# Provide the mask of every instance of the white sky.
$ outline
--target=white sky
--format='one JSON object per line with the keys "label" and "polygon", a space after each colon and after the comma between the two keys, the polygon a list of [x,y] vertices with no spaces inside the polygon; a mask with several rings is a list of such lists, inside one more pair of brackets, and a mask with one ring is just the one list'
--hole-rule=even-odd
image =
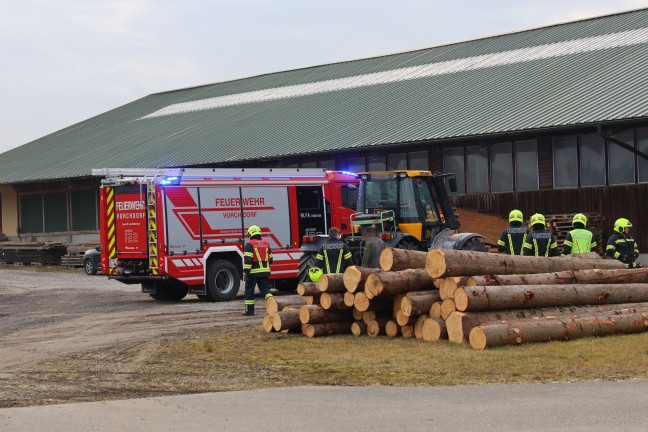
{"label": "white sky", "polygon": [[151,93],[287,69],[409,50],[644,7],[648,7],[648,0],[492,0],[328,0],[324,1],[286,0],[157,0],[0,0],[0,153]]}

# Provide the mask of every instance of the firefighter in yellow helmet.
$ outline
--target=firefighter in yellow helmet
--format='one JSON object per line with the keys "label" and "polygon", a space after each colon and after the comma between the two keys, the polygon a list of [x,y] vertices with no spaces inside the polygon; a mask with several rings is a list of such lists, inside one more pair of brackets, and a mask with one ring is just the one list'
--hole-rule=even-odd
{"label": "firefighter in yellow helmet", "polygon": [[498,241],[498,252],[513,255],[523,255],[523,247],[525,239],[529,231],[523,224],[523,213],[518,210],[512,210],[509,215],[509,226],[503,230]]}
{"label": "firefighter in yellow helmet", "polygon": [[269,277],[270,275],[270,265],[273,261],[271,248],[268,242],[262,238],[261,230],[258,226],[254,225],[249,228],[247,232],[249,239],[244,248],[244,271],[246,278],[244,299],[245,307],[244,316],[252,316],[255,312],[255,306],[254,291],[256,286],[259,285],[259,290],[265,299],[271,298]]}
{"label": "firefighter in yellow helmet", "polygon": [[628,219],[620,218],[615,221],[614,228],[614,233],[608,240],[606,248],[606,256],[622,261],[625,264],[626,268],[635,268],[640,266],[636,261],[639,255],[638,246],[634,239],[629,234],[632,224]]}
{"label": "firefighter in yellow helmet", "polygon": [[578,254],[593,252],[597,246],[596,242],[593,238],[592,232],[586,229],[587,221],[587,217],[583,214],[579,213],[579,214],[574,215],[572,222],[573,230],[568,233],[564,242],[563,243],[563,254],[567,255],[570,254]]}
{"label": "firefighter in yellow helmet", "polygon": [[532,229],[526,237],[524,245],[524,255],[533,256],[557,256],[559,255],[557,243],[553,234],[546,229],[546,224],[545,217],[541,214],[535,213],[530,219],[530,224]]}

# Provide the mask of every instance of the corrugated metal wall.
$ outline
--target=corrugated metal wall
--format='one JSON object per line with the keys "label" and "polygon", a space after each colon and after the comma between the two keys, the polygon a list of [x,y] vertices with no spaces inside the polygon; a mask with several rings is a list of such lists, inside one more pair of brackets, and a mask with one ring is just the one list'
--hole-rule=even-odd
{"label": "corrugated metal wall", "polygon": [[545,214],[566,214],[600,212],[606,219],[607,225],[604,230],[605,239],[611,234],[614,221],[618,218],[623,217],[628,218],[634,225],[633,234],[642,253],[648,251],[648,222],[646,222],[646,211],[648,211],[648,203],[643,201],[648,195],[648,184],[631,185],[555,190],[544,190],[523,192],[456,196],[451,198],[455,206],[474,208],[480,211],[498,214],[505,216],[513,209],[519,209],[524,213],[526,218],[537,212]]}

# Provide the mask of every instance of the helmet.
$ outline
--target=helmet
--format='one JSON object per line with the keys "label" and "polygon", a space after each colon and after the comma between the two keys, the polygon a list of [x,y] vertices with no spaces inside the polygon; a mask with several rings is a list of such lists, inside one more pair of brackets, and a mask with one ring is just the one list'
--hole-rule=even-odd
{"label": "helmet", "polygon": [[517,210],[512,210],[509,214],[509,222],[515,222],[513,221],[523,222],[523,214],[521,211]]}
{"label": "helmet", "polygon": [[544,215],[537,213],[530,217],[530,225],[533,226],[537,224],[541,224],[545,226],[546,228],[546,223]]}
{"label": "helmet", "polygon": [[247,233],[248,237],[250,238],[256,235],[261,235],[261,230],[258,226],[254,225],[253,225],[248,228]]}
{"label": "helmet", "polygon": [[309,278],[310,278],[312,282],[317,282],[320,278],[322,276],[323,272],[321,268],[313,268],[309,269]]}
{"label": "helmet", "polygon": [[574,215],[572,222],[572,226],[573,225],[578,222],[583,224],[583,226],[586,226],[587,224],[587,217],[583,214],[579,213],[579,214]]}
{"label": "helmet", "polygon": [[629,228],[633,226],[629,220],[624,218],[620,218],[615,221],[614,227],[614,231],[621,233],[623,232],[625,228]]}

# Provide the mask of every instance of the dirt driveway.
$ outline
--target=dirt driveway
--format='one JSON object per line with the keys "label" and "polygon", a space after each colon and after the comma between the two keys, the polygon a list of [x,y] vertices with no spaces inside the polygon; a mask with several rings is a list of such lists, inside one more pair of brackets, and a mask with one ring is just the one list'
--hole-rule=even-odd
{"label": "dirt driveway", "polygon": [[41,364],[61,358],[78,357],[92,352],[99,370],[145,344],[166,338],[191,337],[207,330],[213,331],[220,328],[224,331],[260,323],[261,317],[249,318],[241,316],[242,300],[225,303],[202,303],[193,295],[178,303],[160,303],[139,292],[139,285],[127,286],[100,276],[89,277],[82,273],[12,270],[0,270],[0,406],[24,405],[64,401],[65,397],[55,394],[43,394],[41,386],[52,389],[38,378]]}

